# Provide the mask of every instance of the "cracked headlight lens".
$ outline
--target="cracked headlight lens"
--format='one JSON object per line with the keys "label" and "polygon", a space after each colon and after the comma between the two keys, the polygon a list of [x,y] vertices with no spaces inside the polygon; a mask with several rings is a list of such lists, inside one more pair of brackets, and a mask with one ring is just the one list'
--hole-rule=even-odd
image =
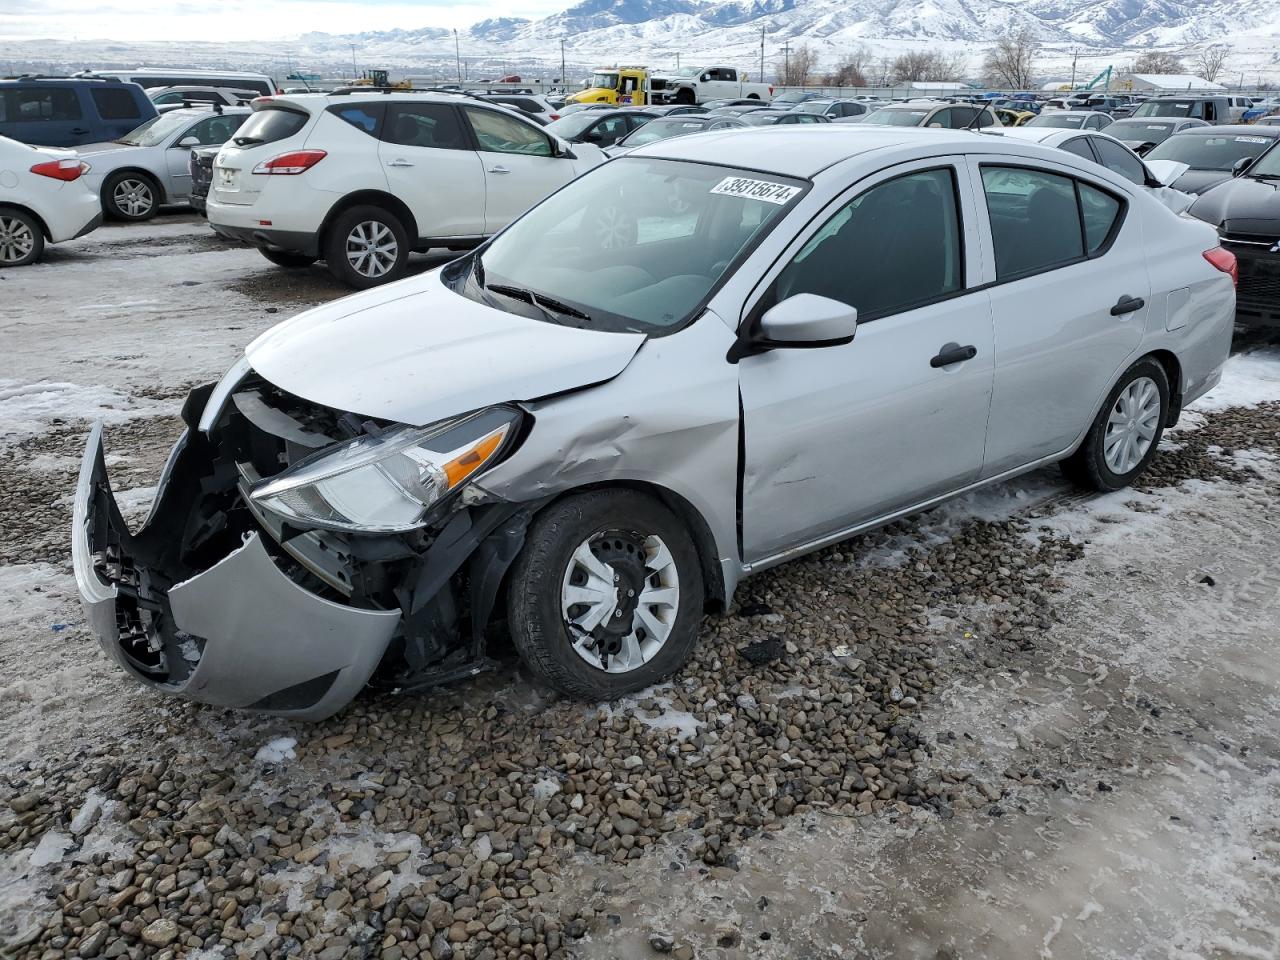
{"label": "cracked headlight lens", "polygon": [[281,474],[256,486],[249,494],[257,505],[302,525],[371,533],[405,532],[421,526],[431,508],[475,477],[504,450],[521,415],[513,408],[497,407],[422,428],[405,426],[390,428],[377,435],[367,435],[304,459]]}

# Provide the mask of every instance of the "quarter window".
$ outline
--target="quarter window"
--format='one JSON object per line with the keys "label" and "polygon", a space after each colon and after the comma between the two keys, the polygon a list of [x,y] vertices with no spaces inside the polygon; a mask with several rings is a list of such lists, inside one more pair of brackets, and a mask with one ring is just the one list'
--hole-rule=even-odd
{"label": "quarter window", "polygon": [[141,113],[137,103],[129,90],[118,88],[108,88],[102,89],[94,88],[90,92],[100,117],[105,120],[119,120],[140,119]]}
{"label": "quarter window", "polygon": [[1076,155],[1092,162],[1098,162],[1085,137],[1076,137],[1060,145],[1060,149]]}
{"label": "quarter window", "polygon": [[481,151],[551,157],[553,153],[550,139],[525,122],[508,117],[494,111],[470,107],[464,107]]}
{"label": "quarter window", "polygon": [[1121,206],[1119,200],[1112,196],[1083,183],[1078,183],[1079,194],[1088,254],[1092,255],[1098,252],[1104,245],[1119,217]]}
{"label": "quarter window", "polygon": [[807,243],[776,280],[776,302],[804,292],[838,300],[856,308],[862,319],[872,319],[919,306],[959,291],[963,285],[963,265],[959,210],[954,177],[950,167],[909,174],[872,187],[841,209]]}
{"label": "quarter window", "polygon": [[466,138],[455,108],[447,104],[419,103],[403,103],[390,106],[384,138],[388,142],[410,146],[444,149],[468,149]]}

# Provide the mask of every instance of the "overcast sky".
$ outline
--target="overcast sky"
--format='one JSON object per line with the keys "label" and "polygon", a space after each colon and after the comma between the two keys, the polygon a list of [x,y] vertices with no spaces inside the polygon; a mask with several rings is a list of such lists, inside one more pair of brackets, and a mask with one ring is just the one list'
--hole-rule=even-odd
{"label": "overcast sky", "polygon": [[411,3],[388,0],[218,0],[207,2],[128,4],[113,0],[45,0],[39,3],[0,0],[0,40],[5,41],[6,52],[21,52],[22,38],[150,40],[238,40],[271,41],[314,31],[342,34],[379,30],[431,27],[460,28],[482,19],[504,16],[541,17],[567,8],[574,0],[421,0]]}

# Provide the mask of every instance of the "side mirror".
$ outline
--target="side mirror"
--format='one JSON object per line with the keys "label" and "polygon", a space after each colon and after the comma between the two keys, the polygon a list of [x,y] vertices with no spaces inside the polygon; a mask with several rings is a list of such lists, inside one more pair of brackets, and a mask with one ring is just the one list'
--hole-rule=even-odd
{"label": "side mirror", "polygon": [[1241,175],[1249,169],[1253,163],[1253,158],[1249,157],[1242,157],[1235,162],[1232,166],[1231,171],[1233,177],[1237,177]]}
{"label": "side mirror", "polygon": [[175,147],[188,149],[199,146],[200,142],[198,138],[194,136],[185,136],[175,144]]}
{"label": "side mirror", "polygon": [[857,310],[843,302],[813,294],[801,293],[790,297],[776,304],[765,312],[754,330],[741,333],[726,358],[731,362],[736,362],[743,357],[773,349],[800,349],[833,346],[851,342],[854,338],[857,326]]}

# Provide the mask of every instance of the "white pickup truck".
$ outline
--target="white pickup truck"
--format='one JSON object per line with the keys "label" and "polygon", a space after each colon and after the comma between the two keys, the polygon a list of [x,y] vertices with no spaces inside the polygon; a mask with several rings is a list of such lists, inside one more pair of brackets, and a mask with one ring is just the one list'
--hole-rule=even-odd
{"label": "white pickup truck", "polygon": [[684,68],[671,75],[651,74],[650,79],[650,90],[654,103],[673,103],[700,104],[710,100],[738,98],[757,99],[766,102],[772,100],[773,88],[770,84],[748,82],[746,74],[732,67],[720,66],[698,66]]}

